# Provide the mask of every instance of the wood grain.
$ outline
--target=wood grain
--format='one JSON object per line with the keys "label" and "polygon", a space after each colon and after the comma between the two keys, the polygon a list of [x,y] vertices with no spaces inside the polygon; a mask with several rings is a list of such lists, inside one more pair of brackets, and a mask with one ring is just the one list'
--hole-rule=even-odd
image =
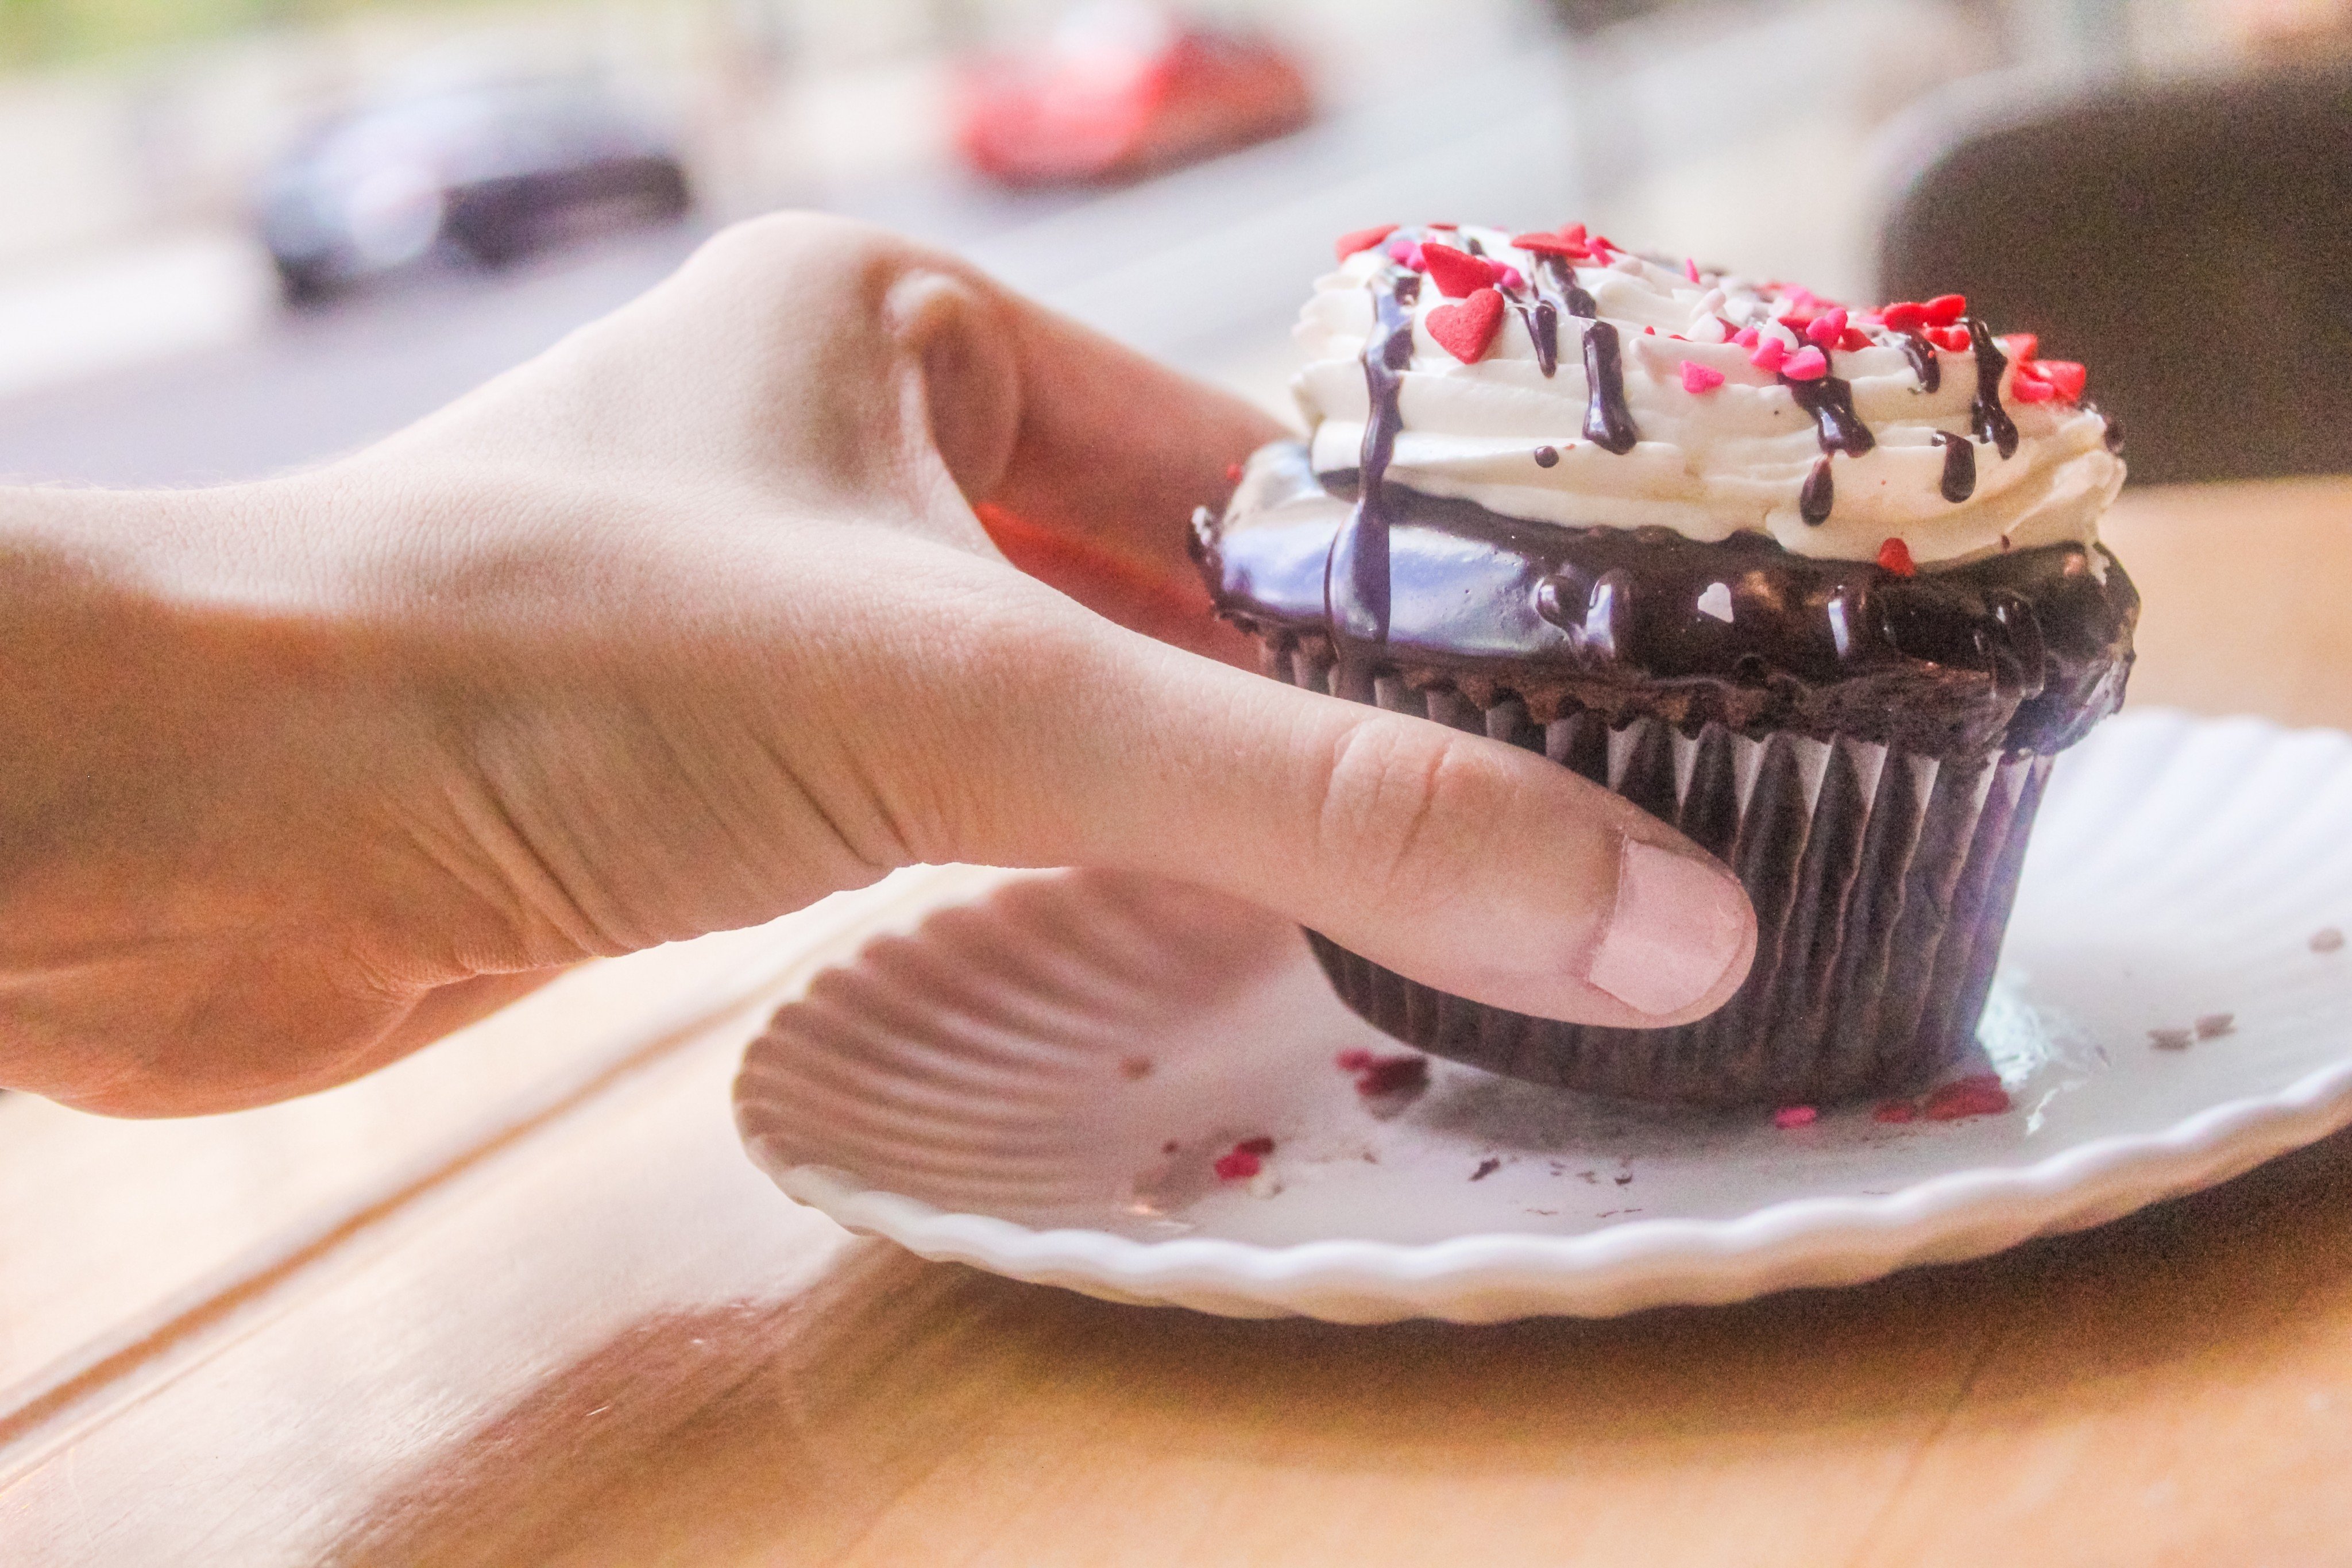
{"label": "wood grain", "polygon": [[[858,1564],[1596,1564],[2330,1563],[2351,1540],[2352,1134],[2092,1233],[1862,1287],[1608,1321],[1348,1329],[1121,1307],[911,1259],[783,1200],[744,1162],[727,1122],[726,1083],[760,1006],[725,1009],[721,970],[768,1001],[830,955],[958,886],[946,870],[802,915],[724,955],[690,950],[575,976],[396,1073],[278,1111],[173,1127],[96,1123],[23,1103],[0,1106],[0,1382],[16,1384],[0,1440],[0,1560],[10,1563]],[[2352,483],[2311,482],[2130,495],[2108,531],[2147,600],[2136,700],[2352,725]]]}
{"label": "wood grain", "polygon": [[2291,725],[2352,727],[2352,479],[2322,479],[2129,490],[2102,527],[2102,535],[2130,572],[2145,601],[2130,699],[2212,714],[2256,712]]}

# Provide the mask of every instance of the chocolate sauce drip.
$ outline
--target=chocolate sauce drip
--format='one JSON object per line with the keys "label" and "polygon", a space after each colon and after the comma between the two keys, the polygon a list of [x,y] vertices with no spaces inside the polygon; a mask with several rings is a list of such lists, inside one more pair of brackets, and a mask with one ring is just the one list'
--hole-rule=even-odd
{"label": "chocolate sauce drip", "polygon": [[1486,254],[1480,241],[1474,237],[1465,235],[1463,238],[1463,247],[1467,254],[1484,258]]}
{"label": "chocolate sauce drip", "polygon": [[2124,445],[2124,427],[2122,422],[2110,416],[2103,416],[2105,426],[2103,439],[2106,449],[2112,453],[2120,454]]}
{"label": "chocolate sauce drip", "polygon": [[1548,445],[1538,445],[1533,451],[1533,458],[1539,468],[1549,468],[1557,465],[1559,459],[1559,454],[1554,447]]}
{"label": "chocolate sauce drip", "polygon": [[1826,455],[1816,459],[1800,492],[1800,514],[1803,521],[1810,525],[1819,526],[1827,521],[1832,512],[1834,498],[1834,482],[1832,471],[1832,458]]}
{"label": "chocolate sauce drip", "polygon": [[1784,376],[1780,379],[1797,403],[1816,421],[1819,442],[1824,452],[1843,452],[1855,458],[1874,448],[1874,436],[1856,415],[1853,404],[1851,383],[1828,375],[1811,381],[1791,380]]}
{"label": "chocolate sauce drip", "polygon": [[2002,405],[2000,395],[2000,379],[2009,362],[1981,318],[1969,318],[1968,324],[1977,364],[1978,388],[1972,406],[1972,427],[1978,439],[1992,441],[2003,460],[2013,455],[2021,439],[2015,424]]}
{"label": "chocolate sauce drip", "polygon": [[1538,258],[1538,267],[1550,279],[1563,303],[1563,307],[1570,315],[1589,320],[1597,319],[1597,305],[1591,295],[1576,283],[1572,267],[1561,257],[1545,255]]}
{"label": "chocolate sauce drip", "polygon": [[1937,431],[1931,439],[1944,447],[1944,459],[1939,490],[1945,500],[1954,504],[1964,502],[1972,496],[1977,481],[1975,443],[1969,438],[1948,432]]}
{"label": "chocolate sauce drip", "polygon": [[1901,346],[1913,366],[1924,392],[1932,394],[1939,390],[1941,378],[1940,363],[1934,346],[1921,334],[1914,332],[1903,335]]}
{"label": "chocolate sauce drip", "polygon": [[1587,440],[1619,456],[1632,451],[1639,437],[1625,395],[1619,334],[1614,324],[1595,321],[1586,330],[1582,353],[1591,395],[1582,431]]}
{"label": "chocolate sauce drip", "polygon": [[1376,275],[1371,283],[1377,323],[1362,354],[1370,408],[1360,449],[1359,495],[1347,524],[1337,532],[1326,562],[1325,594],[1328,623],[1339,637],[1374,644],[1387,641],[1391,619],[1390,512],[1384,478],[1402,422],[1399,400],[1402,375],[1410,363],[1412,347],[1412,308],[1421,288],[1419,275],[1390,271]]}
{"label": "chocolate sauce drip", "polygon": [[1540,299],[1532,308],[1519,307],[1519,312],[1528,330],[1540,372],[1547,378],[1552,377],[1558,369],[1558,335],[1559,308],[1551,300]]}

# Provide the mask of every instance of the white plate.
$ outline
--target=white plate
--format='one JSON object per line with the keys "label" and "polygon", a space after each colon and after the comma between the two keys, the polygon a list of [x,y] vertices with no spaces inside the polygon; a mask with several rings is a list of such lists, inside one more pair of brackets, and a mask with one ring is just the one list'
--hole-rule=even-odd
{"label": "white plate", "polygon": [[[1787,1130],[1765,1114],[1682,1114],[1598,1102],[1433,1061],[1428,1092],[1384,1121],[1333,1060],[1347,1049],[1400,1050],[1333,999],[1294,929],[1256,910],[1173,885],[1089,873],[1010,876],[825,973],[751,1046],[737,1089],[738,1123],[755,1161],[791,1195],[919,1253],[1118,1300],[1177,1303],[1213,1312],[1371,1321],[1419,1315],[1482,1321],[1538,1313],[1611,1314],[1664,1303],[1729,1301],[1783,1288],[1862,1281],[1908,1265],[1973,1258],[2217,1182],[2352,1121],[2352,951],[2315,952],[2315,934],[2352,924],[2352,737],[2137,712],[2106,723],[2057,769],[1980,1038],[2015,1101],[2008,1114],[1896,1125],[1853,1107]],[[1219,1180],[1210,1163],[1240,1139],[1276,1141],[1256,1181]],[[2231,1031],[2181,1049],[2158,1048],[2149,1035],[2226,1012]]]}

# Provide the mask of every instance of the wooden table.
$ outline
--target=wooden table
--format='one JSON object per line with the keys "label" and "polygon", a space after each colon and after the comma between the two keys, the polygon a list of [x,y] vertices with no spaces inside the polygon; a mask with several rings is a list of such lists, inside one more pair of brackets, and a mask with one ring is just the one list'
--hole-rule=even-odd
{"label": "wooden table", "polygon": [[[727,1080],[756,1018],[803,976],[968,873],[917,872],[774,925],[593,968],[373,1079],[287,1107],[194,1123],[108,1124],[14,1096],[0,1107],[0,1553],[7,1564],[1905,1564],[2306,1563],[2352,1555],[2352,1134],[2095,1232],[1867,1286],[1610,1321],[1346,1328],[1122,1307],[916,1260],[786,1202],[741,1157],[728,1121]],[[2110,531],[2148,599],[2137,700],[2352,726],[2352,481],[2135,493]]]}

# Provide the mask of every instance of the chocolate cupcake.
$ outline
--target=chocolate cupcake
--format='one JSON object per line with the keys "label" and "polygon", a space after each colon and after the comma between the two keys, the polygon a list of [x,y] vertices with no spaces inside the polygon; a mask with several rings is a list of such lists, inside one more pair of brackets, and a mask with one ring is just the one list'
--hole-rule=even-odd
{"label": "chocolate cupcake", "polygon": [[1611,1095],[1696,1104],[1811,1103],[1918,1087],[1972,1041],[2052,758],[2121,702],[2138,598],[2095,532],[2124,477],[2116,429],[2083,400],[2083,367],[2040,358],[2031,337],[1995,338],[1958,297],[1852,312],[1801,289],[1627,252],[1577,227],[1548,235],[1435,226],[1351,235],[1301,318],[1309,363],[1295,385],[1310,436],[1256,452],[1223,514],[1195,517],[1197,554],[1221,614],[1262,640],[1269,673],[1297,685],[1470,730],[1546,754],[1667,820],[1736,869],[1759,915],[1755,966],[1732,1002],[1701,1023],[1655,1031],[1592,1027],[1524,1016],[1434,991],[1308,933],[1334,987],[1359,1014],[1412,1046],[1512,1076]]}

